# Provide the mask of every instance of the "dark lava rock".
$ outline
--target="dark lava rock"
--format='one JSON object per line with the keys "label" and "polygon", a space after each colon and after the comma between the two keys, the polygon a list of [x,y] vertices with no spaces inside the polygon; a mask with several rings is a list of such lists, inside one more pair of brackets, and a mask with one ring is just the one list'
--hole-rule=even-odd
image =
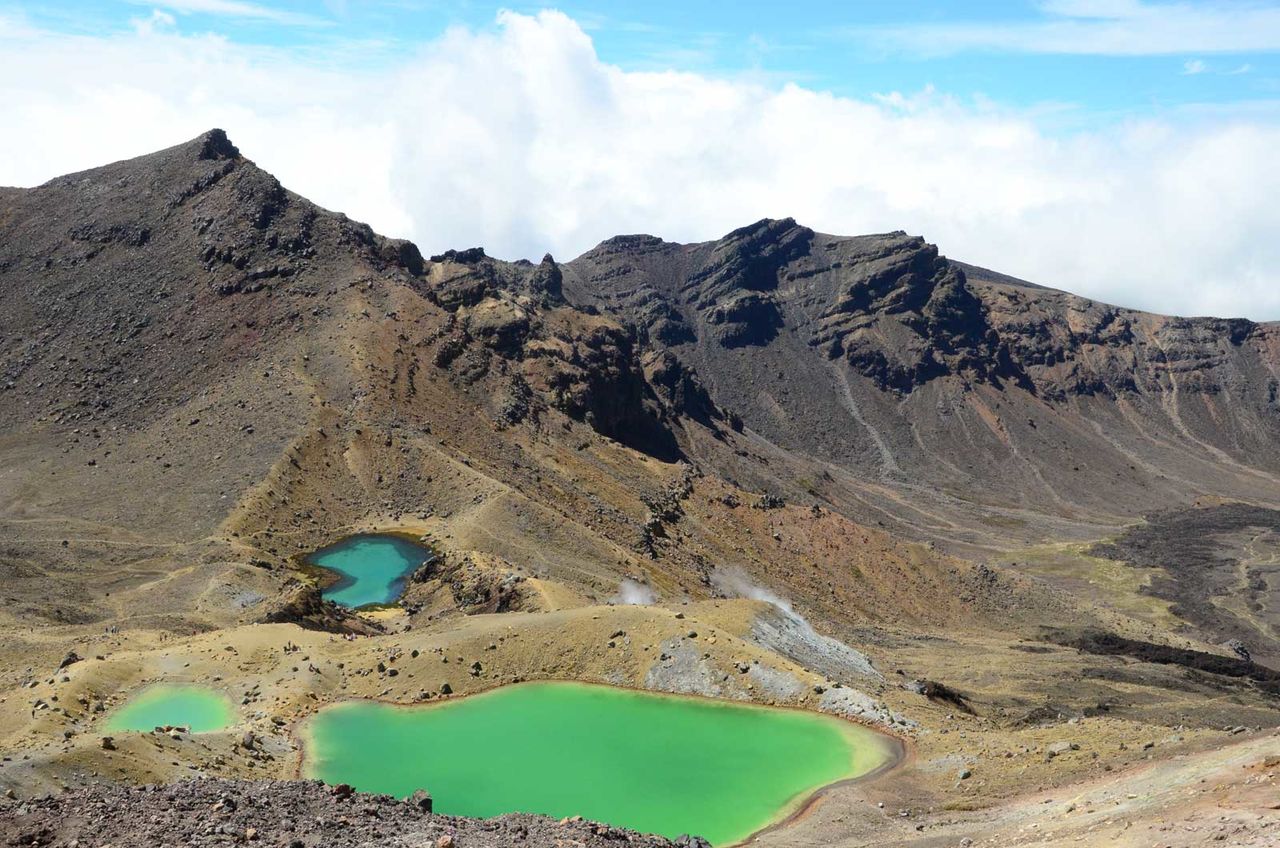
{"label": "dark lava rock", "polygon": [[1179,666],[1190,670],[1250,681],[1259,689],[1269,694],[1280,696],[1280,672],[1244,659],[1189,649],[1176,648],[1129,638],[1100,630],[1087,630],[1079,634],[1055,632],[1051,635],[1055,641],[1087,653],[1102,655],[1125,656],[1144,662]]}
{"label": "dark lava rock", "polygon": [[934,680],[923,679],[911,682],[908,688],[932,701],[948,704],[958,710],[971,715],[975,714],[973,709],[962,694],[949,686]]}
{"label": "dark lava rock", "polygon": [[261,623],[292,623],[308,629],[339,633],[349,633],[368,635],[382,631],[376,624],[356,616],[344,608],[323,599],[320,589],[298,580],[291,580],[284,588],[282,594],[261,617]]}
{"label": "dark lava rock", "polygon": [[[1166,510],[1148,515],[1145,523],[1131,527],[1113,541],[1098,544],[1089,549],[1089,555],[1127,562],[1135,567],[1155,569],[1148,592],[1173,603],[1172,611],[1212,635],[1212,641],[1225,641],[1240,660],[1280,658],[1280,645],[1268,629],[1213,599],[1226,596],[1239,597],[1249,606],[1262,609],[1272,606],[1275,590],[1263,570],[1249,569],[1241,586],[1241,560],[1248,546],[1240,541],[1241,534],[1280,534],[1280,510],[1242,503],[1229,503],[1209,507]],[[1257,646],[1252,652],[1245,645]]]}
{"label": "dark lava rock", "polygon": [[450,249],[441,254],[431,256],[431,262],[456,262],[462,264],[476,264],[488,258],[483,247],[474,247],[468,249],[460,250]]}
{"label": "dark lava rock", "polygon": [[419,789],[414,792],[406,799],[406,803],[416,807],[424,812],[431,813],[433,808],[433,800],[431,795],[425,790]]}

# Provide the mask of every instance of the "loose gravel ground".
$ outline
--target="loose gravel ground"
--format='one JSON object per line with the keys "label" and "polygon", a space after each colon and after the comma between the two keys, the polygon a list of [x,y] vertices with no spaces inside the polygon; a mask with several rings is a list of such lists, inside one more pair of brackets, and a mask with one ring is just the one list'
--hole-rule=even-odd
{"label": "loose gravel ground", "polygon": [[491,819],[471,819],[428,813],[411,801],[349,791],[349,787],[332,787],[313,781],[251,781],[197,780],[162,786],[133,786],[105,785],[38,799],[0,801],[0,844],[16,846],[58,846],[62,848],[123,848],[249,845],[280,848],[471,848],[579,846],[583,848],[667,848],[674,845],[699,846],[698,839],[669,840],[579,819],[557,820],[537,815],[511,814]]}

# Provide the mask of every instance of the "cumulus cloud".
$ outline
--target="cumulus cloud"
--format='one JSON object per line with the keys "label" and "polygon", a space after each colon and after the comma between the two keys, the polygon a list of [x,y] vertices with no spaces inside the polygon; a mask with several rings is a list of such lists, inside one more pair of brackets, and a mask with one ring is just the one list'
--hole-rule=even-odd
{"label": "cumulus cloud", "polygon": [[673,240],[707,240],[758,218],[790,216],[823,232],[846,234],[902,229],[925,235],[950,256],[1108,301],[1171,312],[1279,318],[1280,218],[1280,127],[1263,115],[1199,120],[1133,122],[1066,135],[1045,130],[1036,114],[963,101],[932,90],[860,100],[803,88],[677,72],[627,72],[600,60],[587,33],[563,13],[545,12],[532,16],[504,12],[491,30],[453,29],[408,57],[326,56],[233,44],[213,35],[184,35],[166,21],[103,37],[66,36],[0,24],[0,50],[21,74],[0,75],[0,184],[31,185],[58,174],[174,144],[213,126],[223,126],[243,151],[294,190],[393,235],[413,237],[426,252],[480,244],[499,257],[571,257],[616,232],[651,232]]}

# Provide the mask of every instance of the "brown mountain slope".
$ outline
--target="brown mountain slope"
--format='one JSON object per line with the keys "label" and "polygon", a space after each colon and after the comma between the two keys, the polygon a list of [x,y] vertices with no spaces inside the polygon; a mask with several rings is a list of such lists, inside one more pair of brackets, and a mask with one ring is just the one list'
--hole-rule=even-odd
{"label": "brown mountain slope", "polygon": [[[786,220],[759,222],[709,244],[673,245],[643,235],[614,238],[565,266],[565,296],[634,322],[699,375],[716,404],[739,415],[747,427],[783,449],[835,463],[864,482],[892,487],[931,512],[952,516],[979,505],[1034,533],[1065,520],[1086,532],[1208,494],[1276,503],[1280,488],[1280,325],[1234,320],[1172,318],[1141,313],[965,271],[922,240],[899,233],[848,238],[823,235]],[[925,536],[948,536],[946,528],[897,515]],[[973,541],[1000,541],[1010,527],[972,533]]]}
{"label": "brown mountain slope", "polygon": [[[4,211],[0,287],[4,378],[1,405],[9,614],[81,623],[133,617],[186,629],[255,619],[289,577],[288,559],[350,528],[411,522],[448,548],[496,559],[494,580],[517,563],[528,576],[549,577],[597,598],[609,597],[628,574],[663,587],[669,597],[701,593],[715,564],[778,571],[769,521],[726,521],[757,498],[673,461],[694,443],[738,439],[693,374],[615,319],[571,308],[562,298],[557,264],[501,263],[474,249],[423,260],[411,244],[389,240],[286,191],[215,131],[188,144],[12,193]],[[926,555],[837,515],[826,520],[822,538],[799,537],[795,555],[829,570],[864,561],[871,575],[912,561],[921,596],[955,598],[969,565]],[[900,600],[873,577],[853,603],[874,619],[925,608],[936,620],[972,620],[978,610]],[[829,581],[815,581],[812,603],[847,612],[850,600],[830,591]],[[46,604],[49,580],[59,584],[58,604]],[[86,582],[85,569],[108,575]]]}
{"label": "brown mountain slope", "polygon": [[[201,626],[253,618],[289,575],[287,559],[350,527],[413,520],[501,563],[541,562],[535,569],[603,598],[628,574],[696,595],[715,566],[734,565],[781,582],[832,622],[854,610],[874,620],[927,609],[938,623],[984,619],[982,604],[948,610],[965,580],[943,556],[915,554],[893,536],[934,541],[962,554],[1108,534],[1156,508],[1213,495],[1276,503],[1275,325],[1154,317],[966,272],[920,240],[897,234],[838,239],[784,221],[760,222],[713,243],[681,246],[642,236],[618,237],[568,264],[497,261],[474,248],[424,260],[410,243],[388,239],[288,192],[215,131],[182,146],[5,194],[0,260],[4,371],[0,406],[12,611],[74,621],[116,617],[159,584],[180,597],[144,613],[158,619],[217,609]],[[812,507],[831,510],[837,522],[778,561],[772,538]],[[743,508],[767,491],[799,503],[782,521],[743,520]],[[87,560],[116,569],[101,586],[85,586],[76,569]],[[38,603],[47,579],[68,587],[55,606]],[[1032,619],[1060,601],[1022,599]],[[1240,627],[1266,631],[1267,608]],[[201,579],[172,580],[176,562]]]}
{"label": "brown mountain slope", "polygon": [[[909,538],[927,539],[965,556],[1109,536],[1152,513],[1226,499],[1272,508],[1280,504],[1280,324],[1206,318],[1172,318],[1111,306],[949,261],[923,240],[900,233],[846,238],[816,233],[789,220],[765,220],[708,243],[678,246],[646,235],[613,238],[564,266],[565,297],[635,324],[653,346],[673,355],[704,384],[712,401],[758,438],[760,463],[711,443],[698,449],[701,463],[744,485],[824,503],[863,523],[878,523]],[[1244,575],[1223,564],[1215,577],[1194,577],[1171,561],[1145,565],[1170,571],[1153,592],[1213,639],[1241,638],[1270,657],[1280,656],[1280,608],[1272,598],[1280,587],[1266,547],[1242,558],[1258,564]],[[1279,525],[1273,520],[1249,526],[1266,538]],[[1207,601],[1193,606],[1184,599],[1213,586]],[[1223,538],[1240,528],[1222,526]]]}
{"label": "brown mountain slope", "polygon": [[[971,272],[901,234],[837,240],[785,222],[763,222],[702,246],[622,236],[567,264],[496,261],[477,248],[430,257],[288,192],[216,130],[184,145],[25,189],[0,190],[0,577],[0,747],[0,786],[23,791],[110,778],[293,776],[299,754],[291,723],[322,704],[352,696],[420,701],[526,679],[569,678],[825,709],[895,729],[914,751],[886,799],[918,810],[1007,799],[1142,759],[1136,740],[1187,728],[1161,754],[1214,747],[1230,727],[1276,723],[1271,673],[1216,643],[1231,635],[1264,660],[1274,655],[1275,459],[1275,326],[1145,316]],[[242,718],[271,756],[246,755],[230,732],[197,747],[129,739],[116,754],[100,748],[98,702],[113,706],[146,681],[177,678],[215,680],[246,697]],[[429,536],[443,562],[391,609],[354,615],[323,605],[297,555],[365,528]],[[1149,537],[1182,528],[1208,539],[1182,570]],[[649,588],[656,604],[611,607],[625,578]],[[1100,755],[1046,759],[1042,747],[1071,736]],[[981,759],[980,779],[954,787],[956,765]],[[1168,514],[1121,533],[1157,507],[1191,508],[1199,499],[1206,508]],[[394,679],[378,666],[407,655]],[[52,674],[70,649],[84,659]],[[347,641],[316,626],[359,631]]]}

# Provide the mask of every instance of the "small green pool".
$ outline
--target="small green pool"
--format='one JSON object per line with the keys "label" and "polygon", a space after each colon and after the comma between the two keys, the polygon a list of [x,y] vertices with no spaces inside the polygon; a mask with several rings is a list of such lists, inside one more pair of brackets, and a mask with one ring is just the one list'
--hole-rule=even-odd
{"label": "small green pool", "polygon": [[229,699],[220,692],[205,686],[173,684],[157,684],[143,690],[110,716],[105,725],[106,732],[151,731],[156,727],[169,726],[187,727],[191,732],[206,732],[224,729],[235,722],[235,712]]}
{"label": "small green pool", "polygon": [[718,845],[737,842],[793,811],[819,787],[870,772],[893,757],[890,741],[878,733],[825,715],[571,683],[534,683],[504,687],[484,694],[433,705],[399,706],[370,701],[350,701],[322,709],[303,726],[305,776],[403,797],[422,787],[431,792],[438,812],[485,817],[516,811],[561,816],[577,815],[668,837],[698,833]]}
{"label": "small green pool", "polygon": [[435,555],[430,549],[398,536],[387,534],[358,534],[309,554],[304,560],[308,564],[331,572],[337,580],[322,590],[322,596],[341,605],[354,608],[394,602],[403,592],[408,575]]}

